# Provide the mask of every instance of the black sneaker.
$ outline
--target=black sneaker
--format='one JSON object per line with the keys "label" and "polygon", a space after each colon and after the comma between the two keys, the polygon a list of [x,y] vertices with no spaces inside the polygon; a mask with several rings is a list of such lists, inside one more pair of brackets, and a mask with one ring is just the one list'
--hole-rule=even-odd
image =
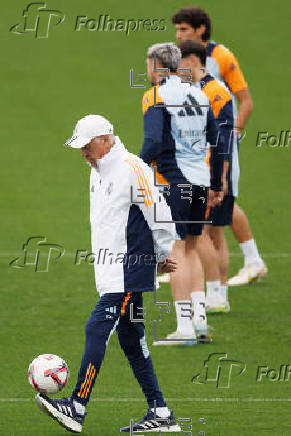
{"label": "black sneaker", "polygon": [[[161,418],[154,414],[154,412],[149,409],[147,414],[139,421],[133,424],[132,429],[133,432],[160,432],[158,431],[165,432],[180,432],[181,430],[180,426],[177,423],[174,416],[173,410],[168,418]],[[120,432],[130,432],[131,430],[130,426],[120,428]]]}
{"label": "black sneaker", "polygon": [[70,431],[78,433],[82,432],[82,425],[84,421],[86,413],[83,416],[77,413],[71,398],[57,399],[52,399],[43,394],[37,394],[35,398],[36,402],[41,409],[54,419],[61,425]]}

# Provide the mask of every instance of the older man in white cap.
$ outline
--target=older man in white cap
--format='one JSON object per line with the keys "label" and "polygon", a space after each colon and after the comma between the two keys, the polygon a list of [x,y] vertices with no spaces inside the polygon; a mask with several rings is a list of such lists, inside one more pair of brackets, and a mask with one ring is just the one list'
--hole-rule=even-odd
{"label": "older man in white cap", "polygon": [[[83,155],[91,166],[90,189],[90,216],[92,236],[92,252],[96,255],[94,265],[97,290],[100,294],[100,298],[86,325],[86,336],[85,349],[76,385],[71,397],[63,399],[51,399],[41,393],[36,396],[36,400],[42,409],[67,429],[74,432],[81,432],[86,413],[85,409],[102,363],[110,336],[117,329],[119,342],[146,397],[149,408],[147,414],[139,421],[133,425],[133,431],[180,431],[173,414],[168,408],[160,389],[146,342],[144,324],[142,318],[142,293],[154,290],[156,269],[162,272],[173,272],[176,268],[176,261],[168,256],[171,252],[175,232],[170,210],[154,184],[152,173],[148,166],[140,159],[127,151],[118,136],[114,136],[113,127],[108,120],[98,115],[88,115],[78,121],[72,137],[64,144],[73,148],[80,148]],[[102,262],[97,254],[101,249],[108,250],[108,256],[102,256]],[[130,427],[122,427],[120,431],[130,431]]]}

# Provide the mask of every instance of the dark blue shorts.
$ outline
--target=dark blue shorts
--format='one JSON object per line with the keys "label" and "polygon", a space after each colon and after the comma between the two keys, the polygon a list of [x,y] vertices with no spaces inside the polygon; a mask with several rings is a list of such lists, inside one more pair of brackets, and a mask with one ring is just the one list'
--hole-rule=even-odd
{"label": "dark blue shorts", "polygon": [[182,184],[171,184],[164,192],[164,196],[171,210],[173,221],[175,221],[176,231],[180,239],[185,239],[187,235],[201,235],[202,233],[205,217],[207,205],[207,188],[195,185],[180,183]]}
{"label": "dark blue shorts", "polygon": [[211,225],[216,226],[226,226],[232,224],[232,219],[234,203],[234,197],[232,196],[225,196],[222,202],[221,206],[217,206],[213,208],[211,208],[209,216],[209,220],[213,222]]}

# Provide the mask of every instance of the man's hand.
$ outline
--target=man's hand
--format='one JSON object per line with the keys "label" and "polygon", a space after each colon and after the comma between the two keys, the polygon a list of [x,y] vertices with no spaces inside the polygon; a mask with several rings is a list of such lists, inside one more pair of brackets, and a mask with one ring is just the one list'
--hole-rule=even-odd
{"label": "man's hand", "polygon": [[176,259],[168,257],[167,257],[165,261],[162,263],[158,263],[158,265],[157,272],[161,274],[174,272],[177,268],[177,263]]}
{"label": "man's hand", "polygon": [[209,191],[208,200],[208,205],[211,207],[220,206],[222,202],[223,198],[223,191],[214,191],[210,189]]}

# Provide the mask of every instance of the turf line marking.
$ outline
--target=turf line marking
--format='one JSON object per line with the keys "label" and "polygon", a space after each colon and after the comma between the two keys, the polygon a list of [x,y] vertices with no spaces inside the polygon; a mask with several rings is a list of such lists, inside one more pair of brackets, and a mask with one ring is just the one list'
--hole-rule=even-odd
{"label": "turf line marking", "polygon": [[[291,402],[291,398],[221,398],[216,398],[166,398],[167,401],[174,402],[235,402],[245,402],[249,403],[256,402]],[[108,402],[112,403],[133,402],[144,402],[144,399],[130,398],[116,398],[92,398],[89,402],[104,402],[104,403]],[[4,403],[7,402],[13,403],[14,402],[29,402],[34,401],[34,398],[0,398],[0,402]]]}

